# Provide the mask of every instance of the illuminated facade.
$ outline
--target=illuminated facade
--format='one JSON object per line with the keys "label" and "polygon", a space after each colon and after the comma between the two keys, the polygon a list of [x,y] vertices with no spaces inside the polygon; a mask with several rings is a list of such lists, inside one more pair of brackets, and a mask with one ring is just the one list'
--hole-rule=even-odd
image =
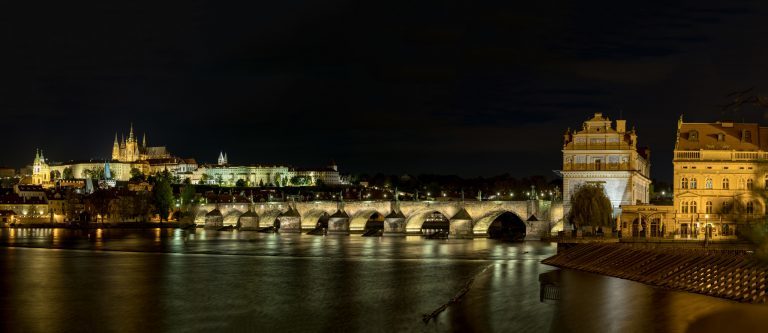
{"label": "illuminated facade", "polygon": [[717,122],[713,123],[685,123],[681,117],[679,121],[673,161],[674,173],[674,207],[677,214],[676,222],[674,226],[675,234],[681,237],[702,237],[708,228],[711,236],[732,236],[743,226],[765,218],[765,204],[762,193],[768,189],[768,128],[754,123]]}
{"label": "illuminated facade", "polygon": [[120,142],[116,133],[115,135],[112,152],[112,160],[123,162],[132,162],[149,160],[154,159],[165,159],[172,158],[165,147],[148,147],[147,144],[146,134],[144,135],[141,143],[139,143],[137,138],[135,137],[132,124],[129,133],[128,139],[123,138]]}
{"label": "illuminated facade", "polygon": [[637,147],[637,135],[634,129],[626,131],[626,120],[616,120],[615,129],[612,121],[600,113],[595,113],[592,118],[584,122],[581,130],[572,132],[569,128],[564,135],[563,156],[563,167],[561,174],[563,178],[564,198],[564,212],[566,216],[570,208],[570,198],[578,186],[585,184],[597,184],[602,185],[614,209],[614,214],[619,214],[621,205],[629,205],[647,203],[649,199],[650,172],[649,149]]}

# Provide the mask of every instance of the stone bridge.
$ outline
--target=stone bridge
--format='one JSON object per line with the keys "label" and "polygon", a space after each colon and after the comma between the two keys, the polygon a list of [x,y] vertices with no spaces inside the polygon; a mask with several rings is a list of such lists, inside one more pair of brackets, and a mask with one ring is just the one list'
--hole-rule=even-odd
{"label": "stone bridge", "polygon": [[[330,221],[339,228],[329,225],[328,230],[342,231],[341,233],[361,233],[372,218],[384,221],[384,235],[419,234],[426,218],[437,211],[450,221],[451,234],[459,234],[458,230],[454,232],[454,224],[458,225],[459,220],[465,221],[464,235],[470,237],[487,237],[490,225],[506,212],[511,213],[525,223],[526,231],[526,239],[536,239],[550,231],[563,217],[562,203],[540,200],[529,200],[525,201],[467,201],[463,203],[458,201],[401,201],[396,203],[389,201],[357,201],[340,203],[332,201],[291,202],[231,203],[205,204],[198,206],[195,213],[195,223],[213,227],[241,225],[245,230],[271,226],[278,220],[281,225],[280,232],[298,232],[312,230],[322,221]],[[462,209],[468,214],[459,214]]]}

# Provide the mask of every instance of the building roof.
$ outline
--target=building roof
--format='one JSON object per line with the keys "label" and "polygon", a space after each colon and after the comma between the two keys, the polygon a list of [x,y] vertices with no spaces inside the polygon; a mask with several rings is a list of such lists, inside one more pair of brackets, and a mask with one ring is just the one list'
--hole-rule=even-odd
{"label": "building roof", "polygon": [[679,134],[676,147],[677,150],[728,150],[747,151],[768,150],[768,127],[762,127],[755,123],[744,123],[722,122],[718,122],[712,123],[680,123],[678,132]]}
{"label": "building roof", "polygon": [[243,213],[240,217],[254,217],[258,218],[260,216],[257,213],[251,210],[246,211],[248,212]]}
{"label": "building roof", "polygon": [[452,220],[472,220],[471,216],[469,214],[466,210],[465,208],[461,208],[451,219]]}
{"label": "building roof", "polygon": [[328,218],[349,218],[349,216],[345,211],[341,209],[337,209],[337,211]]}
{"label": "building roof", "polygon": [[394,209],[384,218],[405,218],[405,215],[401,212]]}
{"label": "building roof", "polygon": [[214,217],[223,216],[221,212],[218,208],[215,209],[205,214],[207,215],[204,216],[209,217]]}

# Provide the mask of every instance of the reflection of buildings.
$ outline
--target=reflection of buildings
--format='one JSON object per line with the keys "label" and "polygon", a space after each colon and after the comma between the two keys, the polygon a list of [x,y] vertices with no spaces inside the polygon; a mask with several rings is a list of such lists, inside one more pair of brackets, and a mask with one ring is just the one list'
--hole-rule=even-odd
{"label": "reflection of buildings", "polygon": [[592,118],[583,123],[581,131],[566,131],[564,138],[563,155],[563,169],[561,173],[563,179],[565,215],[570,210],[570,197],[578,186],[585,184],[600,184],[604,189],[614,208],[614,213],[618,214],[621,205],[629,205],[639,203],[647,203],[649,199],[650,172],[649,149],[637,147],[637,135],[634,129],[626,131],[626,120],[616,120],[615,129],[611,120],[596,112]]}
{"label": "reflection of buildings", "polygon": [[745,226],[764,217],[765,205],[763,197],[757,193],[768,188],[768,128],[752,123],[719,122],[711,123],[686,123],[679,119],[673,160],[674,180],[674,200],[672,206],[626,206],[621,219],[621,226],[627,234],[637,237],[672,237],[681,238],[730,237]]}

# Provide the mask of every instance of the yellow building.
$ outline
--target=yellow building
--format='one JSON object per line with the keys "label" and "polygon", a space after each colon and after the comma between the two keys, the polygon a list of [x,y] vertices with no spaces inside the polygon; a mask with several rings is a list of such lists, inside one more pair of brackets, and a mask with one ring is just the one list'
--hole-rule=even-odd
{"label": "yellow building", "polygon": [[731,236],[750,223],[763,219],[765,212],[765,202],[762,194],[768,189],[768,128],[754,123],[717,122],[713,123],[685,123],[681,117],[679,121],[673,162],[674,172],[674,205],[677,215],[675,228],[679,237],[703,237],[706,231],[710,231],[710,236]]}

